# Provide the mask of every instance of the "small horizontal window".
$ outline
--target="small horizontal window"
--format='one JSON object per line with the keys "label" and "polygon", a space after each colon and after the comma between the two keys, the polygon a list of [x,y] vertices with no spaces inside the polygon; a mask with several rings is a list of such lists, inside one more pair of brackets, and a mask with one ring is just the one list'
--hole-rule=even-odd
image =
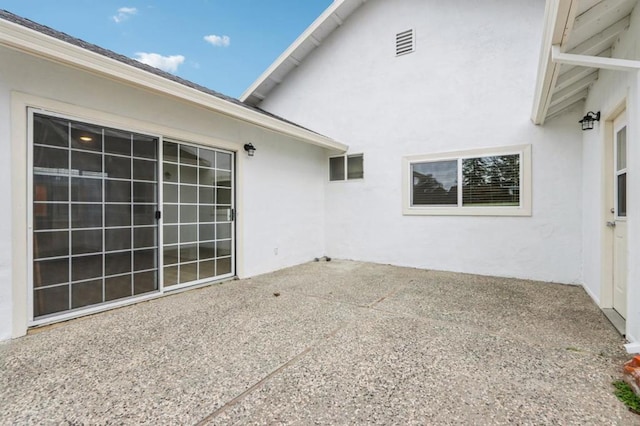
{"label": "small horizontal window", "polygon": [[530,145],[432,155],[404,157],[403,212],[410,215],[531,215],[531,174]]}
{"label": "small horizontal window", "polygon": [[362,179],[364,171],[363,166],[363,154],[354,154],[354,155],[334,157],[329,158],[329,181],[339,181],[347,179],[351,180],[354,179]]}

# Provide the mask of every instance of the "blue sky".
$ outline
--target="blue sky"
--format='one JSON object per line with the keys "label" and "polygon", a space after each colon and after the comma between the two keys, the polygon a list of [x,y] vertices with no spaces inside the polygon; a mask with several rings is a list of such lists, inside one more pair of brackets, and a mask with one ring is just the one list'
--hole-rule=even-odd
{"label": "blue sky", "polygon": [[331,4],[332,0],[81,0],[0,0],[0,8],[124,55],[135,58],[222,93],[237,97]]}

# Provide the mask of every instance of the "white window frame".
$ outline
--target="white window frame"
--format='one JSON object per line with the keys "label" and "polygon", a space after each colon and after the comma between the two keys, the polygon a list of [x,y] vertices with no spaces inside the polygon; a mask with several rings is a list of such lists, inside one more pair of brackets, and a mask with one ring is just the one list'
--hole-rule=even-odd
{"label": "white window frame", "polygon": [[[531,216],[532,208],[532,181],[531,158],[531,144],[488,148],[434,154],[405,156],[402,160],[402,207],[403,215],[433,215],[474,216]],[[501,155],[513,155],[520,154],[520,206],[462,206],[461,195],[462,170],[461,163],[463,159]],[[413,182],[411,171],[411,164],[438,161],[458,161],[458,205],[437,206],[425,205],[411,206],[411,197]]]}

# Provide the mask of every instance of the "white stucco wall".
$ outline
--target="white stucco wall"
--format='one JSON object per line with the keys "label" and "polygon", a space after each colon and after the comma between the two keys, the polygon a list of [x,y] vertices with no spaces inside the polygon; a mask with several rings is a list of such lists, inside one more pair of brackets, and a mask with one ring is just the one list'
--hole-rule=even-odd
{"label": "white stucco wall", "polygon": [[[627,287],[627,338],[634,342],[640,342],[640,282],[640,264],[636,261],[640,256],[640,200],[638,196],[640,185],[640,143],[640,98],[639,94],[640,78],[637,72],[627,72],[600,70],[598,79],[592,86],[583,113],[590,110],[601,111],[602,119],[594,131],[584,132],[583,153],[584,180],[583,185],[583,227],[584,239],[583,244],[585,271],[585,286],[602,307],[610,308],[612,302],[606,274],[611,272],[603,269],[603,256],[610,256],[606,241],[607,235],[614,232],[604,224],[613,219],[613,215],[608,213],[609,208],[614,207],[605,198],[604,177],[605,169],[606,139],[612,131],[610,124],[620,110],[626,107],[627,123],[627,154],[628,168],[627,183],[628,193],[627,208],[628,212],[627,229],[628,256]],[[614,47],[612,57],[640,60],[640,10],[636,7],[632,14],[630,27],[622,33]]]}
{"label": "white stucco wall", "polygon": [[[417,267],[581,284],[581,136],[576,127],[581,111],[572,111],[540,128],[531,124],[530,117],[541,36],[544,1],[453,0],[444,2],[435,0],[370,0],[363,5],[272,92],[259,106],[349,144],[351,153],[364,153],[365,177],[362,181],[332,182],[327,183],[326,222],[327,254],[331,256]],[[401,208],[401,158],[406,155],[435,153],[531,143],[533,167],[533,213],[531,217],[403,216]],[[410,28],[416,29],[416,52],[400,57],[395,57],[395,34]]]}
{"label": "white stucco wall", "polygon": [[[26,110],[19,110],[21,117],[11,117],[12,101],[17,93],[34,96],[46,103],[51,100],[62,105],[58,112],[76,111],[79,119],[100,117],[97,122],[107,125],[124,121],[130,129],[237,151],[238,275],[246,277],[305,262],[324,254],[324,192],[327,154],[324,150],[263,129],[248,125],[222,115],[43,60],[34,58],[0,47],[0,148],[6,154],[0,157],[0,191],[4,196],[5,208],[0,209],[0,341],[25,332],[25,323],[12,321],[17,311],[25,309],[26,281],[26,244],[27,236],[26,221],[27,173],[26,142],[26,128],[17,130],[25,135],[16,147],[17,158],[11,159],[12,126],[26,117]],[[252,142],[257,148],[254,158],[248,158],[242,149],[243,143]],[[12,190],[16,193],[18,203],[8,204]],[[12,223],[20,224],[12,230]]]}

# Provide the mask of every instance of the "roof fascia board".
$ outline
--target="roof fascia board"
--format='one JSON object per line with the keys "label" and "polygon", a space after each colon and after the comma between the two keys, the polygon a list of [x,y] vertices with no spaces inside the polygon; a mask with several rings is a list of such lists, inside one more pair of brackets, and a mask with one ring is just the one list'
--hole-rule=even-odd
{"label": "roof fascia board", "polygon": [[[338,26],[342,25],[342,20],[336,14],[337,11],[343,4],[354,0],[336,0],[294,41],[272,64],[271,64],[253,84],[252,83],[239,98],[243,103],[251,96],[253,92],[257,90],[286,60],[292,60],[296,67],[301,63],[291,56],[307,39],[313,40],[313,34],[324,22],[334,16],[334,19]],[[357,0],[362,4],[367,0]]]}
{"label": "roof fascia board", "polygon": [[539,62],[533,108],[531,119],[536,124],[543,124],[551,100],[552,90],[558,77],[560,69],[560,64],[554,63],[551,59],[551,46],[555,44],[563,45],[566,41],[577,12],[577,0],[547,0],[545,10],[543,33],[543,38]]}
{"label": "roof fascia board", "polygon": [[55,38],[18,24],[0,19],[0,44],[10,48],[76,68],[94,73],[102,76],[186,101],[238,120],[242,121],[328,149],[346,151],[347,145],[313,132],[251,110],[198,90],[139,69],[116,60]]}

